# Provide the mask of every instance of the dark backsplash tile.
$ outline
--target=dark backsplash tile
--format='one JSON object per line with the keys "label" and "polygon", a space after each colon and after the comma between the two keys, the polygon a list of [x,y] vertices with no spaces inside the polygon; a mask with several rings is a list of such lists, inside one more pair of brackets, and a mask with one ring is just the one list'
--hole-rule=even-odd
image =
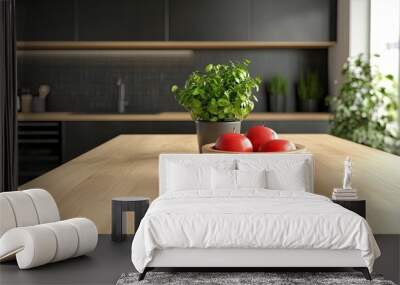
{"label": "dark backsplash tile", "polygon": [[287,102],[287,111],[295,111],[295,86],[302,71],[311,70],[318,71],[325,90],[327,90],[327,50],[321,49],[304,50],[292,49],[269,49],[265,50],[213,50],[177,51],[87,52],[52,52],[46,53],[25,52],[18,55],[18,65],[19,87],[29,88],[35,93],[41,84],[47,84],[51,86],[52,90],[47,103],[47,111],[88,112],[117,112],[118,90],[116,82],[121,77],[126,87],[126,93],[129,104],[126,108],[127,113],[159,112],[172,111],[184,111],[178,104],[169,90],[173,84],[183,85],[188,75],[195,70],[202,70],[207,63],[225,63],[231,60],[241,60],[246,58],[252,61],[251,68],[251,73],[262,77],[263,83],[259,93],[259,102],[256,106],[256,111],[267,111],[267,96],[265,88],[266,83],[274,74],[278,73],[287,77],[289,81],[289,94]]}

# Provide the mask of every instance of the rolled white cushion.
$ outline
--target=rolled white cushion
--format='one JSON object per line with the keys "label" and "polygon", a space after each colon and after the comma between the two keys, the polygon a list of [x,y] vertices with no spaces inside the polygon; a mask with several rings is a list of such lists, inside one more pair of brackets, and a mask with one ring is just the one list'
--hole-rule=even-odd
{"label": "rolled white cushion", "polygon": [[23,192],[29,195],[33,202],[36,209],[37,215],[38,215],[39,223],[40,224],[55,222],[60,220],[59,212],[56,204],[53,198],[50,193],[42,189],[30,189],[28,190],[24,190]]}
{"label": "rolled white cushion", "polygon": [[51,262],[55,255],[56,254],[57,244],[56,238],[52,230],[42,225],[35,225],[37,226],[21,227],[12,229],[6,232],[0,239],[0,259],[9,259],[12,255],[16,254],[17,263],[20,269],[27,269],[45,264]]}
{"label": "rolled white cushion", "polygon": [[91,251],[96,247],[98,238],[97,233],[97,229],[93,222],[85,218],[76,218],[64,221],[27,227],[21,227],[12,229],[6,232],[0,239],[0,260],[4,260],[9,259],[12,255],[16,254],[17,263],[20,269],[26,269],[36,267],[47,263],[54,262],[85,254]]}
{"label": "rolled white cushion", "polygon": [[11,229],[16,227],[16,222],[13,210],[11,206],[9,201],[5,197],[0,194],[0,237],[6,232]]}
{"label": "rolled white cushion", "polygon": [[22,191],[16,191],[12,192],[4,192],[0,194],[7,199],[12,209],[15,216],[16,224],[17,227],[23,227],[35,225],[39,223],[37,214],[36,209],[30,196]]}
{"label": "rolled white cushion", "polygon": [[63,221],[63,222],[73,225],[78,234],[79,241],[78,242],[78,247],[75,253],[74,257],[82,255],[87,253],[95,249],[97,245],[98,239],[98,233],[96,225],[90,220],[85,218],[75,218]]}
{"label": "rolled white cushion", "polygon": [[45,224],[43,226],[47,227],[52,230],[52,231],[56,237],[57,247],[55,255],[51,262],[56,262],[62,260],[67,259],[75,255],[78,248],[78,243],[79,239],[77,231],[73,227],[70,223],[69,224],[63,221]]}

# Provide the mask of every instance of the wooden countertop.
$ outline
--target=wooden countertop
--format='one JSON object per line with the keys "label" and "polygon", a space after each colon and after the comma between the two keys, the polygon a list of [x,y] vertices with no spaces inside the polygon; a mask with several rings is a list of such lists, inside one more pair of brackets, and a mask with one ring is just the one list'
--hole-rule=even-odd
{"label": "wooden countertop", "polygon": [[[160,153],[197,153],[197,141],[195,135],[121,135],[61,166],[21,186],[20,189],[37,188],[47,189],[54,197],[58,205],[63,219],[82,216],[92,219],[96,224],[100,233],[111,233],[111,198],[119,196],[147,196],[154,200],[158,195],[158,157]],[[367,219],[375,233],[382,234],[400,234],[400,225],[399,221],[400,213],[400,157],[325,134],[293,134],[281,136],[296,143],[303,144],[314,155],[316,167],[315,192],[329,197],[333,188],[341,185],[343,170],[343,161],[347,155],[351,155],[353,162],[353,187],[358,189],[360,198],[367,200]]]}
{"label": "wooden countertop", "polygon": [[[151,114],[93,114],[79,113],[57,112],[48,112],[46,113],[18,113],[17,117],[18,121],[190,121],[192,120],[188,112],[166,112]],[[328,113],[257,113],[253,113],[245,120],[262,121],[328,121],[331,115]]]}

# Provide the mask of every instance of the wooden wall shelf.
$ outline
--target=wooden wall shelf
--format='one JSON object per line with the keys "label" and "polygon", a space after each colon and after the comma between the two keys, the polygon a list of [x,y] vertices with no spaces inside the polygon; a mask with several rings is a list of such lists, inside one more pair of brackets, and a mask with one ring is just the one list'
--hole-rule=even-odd
{"label": "wooden wall shelf", "polygon": [[[18,113],[17,117],[18,121],[38,121],[42,122],[47,121],[124,121],[192,121],[192,120],[188,112],[165,112],[154,114],[92,114],[60,112],[48,112],[46,113]],[[260,112],[253,112],[244,120],[249,121],[327,121],[331,118],[331,114],[327,113],[282,113]]]}
{"label": "wooden wall shelf", "polygon": [[273,48],[306,49],[315,49],[328,48],[334,46],[335,42],[331,41],[313,42],[292,42],[250,41],[25,41],[23,42],[18,42],[16,47],[20,50],[141,50],[148,49],[159,50],[194,49],[269,49]]}

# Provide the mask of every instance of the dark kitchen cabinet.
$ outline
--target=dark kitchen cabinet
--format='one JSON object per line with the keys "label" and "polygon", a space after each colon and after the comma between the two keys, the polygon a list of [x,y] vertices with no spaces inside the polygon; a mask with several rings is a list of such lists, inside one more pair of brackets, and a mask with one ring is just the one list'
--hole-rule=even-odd
{"label": "dark kitchen cabinet", "polygon": [[78,39],[82,41],[160,41],[164,40],[165,0],[115,0],[111,1],[97,0],[77,0],[78,22],[79,22],[78,35]]}
{"label": "dark kitchen cabinet", "polygon": [[74,40],[75,24],[74,1],[68,0],[16,0],[17,40],[24,41],[49,41],[66,40],[64,41]]}
{"label": "dark kitchen cabinet", "polygon": [[19,183],[20,185],[49,171],[56,167],[62,163],[62,131],[60,122],[18,122],[18,148],[19,170]]}
{"label": "dark kitchen cabinet", "polygon": [[160,41],[168,40],[175,41],[326,41],[334,41],[336,37],[336,30],[337,0],[180,0],[24,0],[16,0],[17,10],[17,39],[21,41]]}
{"label": "dark kitchen cabinet", "polygon": [[169,40],[174,41],[239,41],[248,40],[249,34],[250,0],[169,0]]}
{"label": "dark kitchen cabinet", "polygon": [[249,39],[256,41],[326,41],[335,40],[336,36],[336,0],[282,0],[278,1],[274,0],[251,0],[250,32]]}

